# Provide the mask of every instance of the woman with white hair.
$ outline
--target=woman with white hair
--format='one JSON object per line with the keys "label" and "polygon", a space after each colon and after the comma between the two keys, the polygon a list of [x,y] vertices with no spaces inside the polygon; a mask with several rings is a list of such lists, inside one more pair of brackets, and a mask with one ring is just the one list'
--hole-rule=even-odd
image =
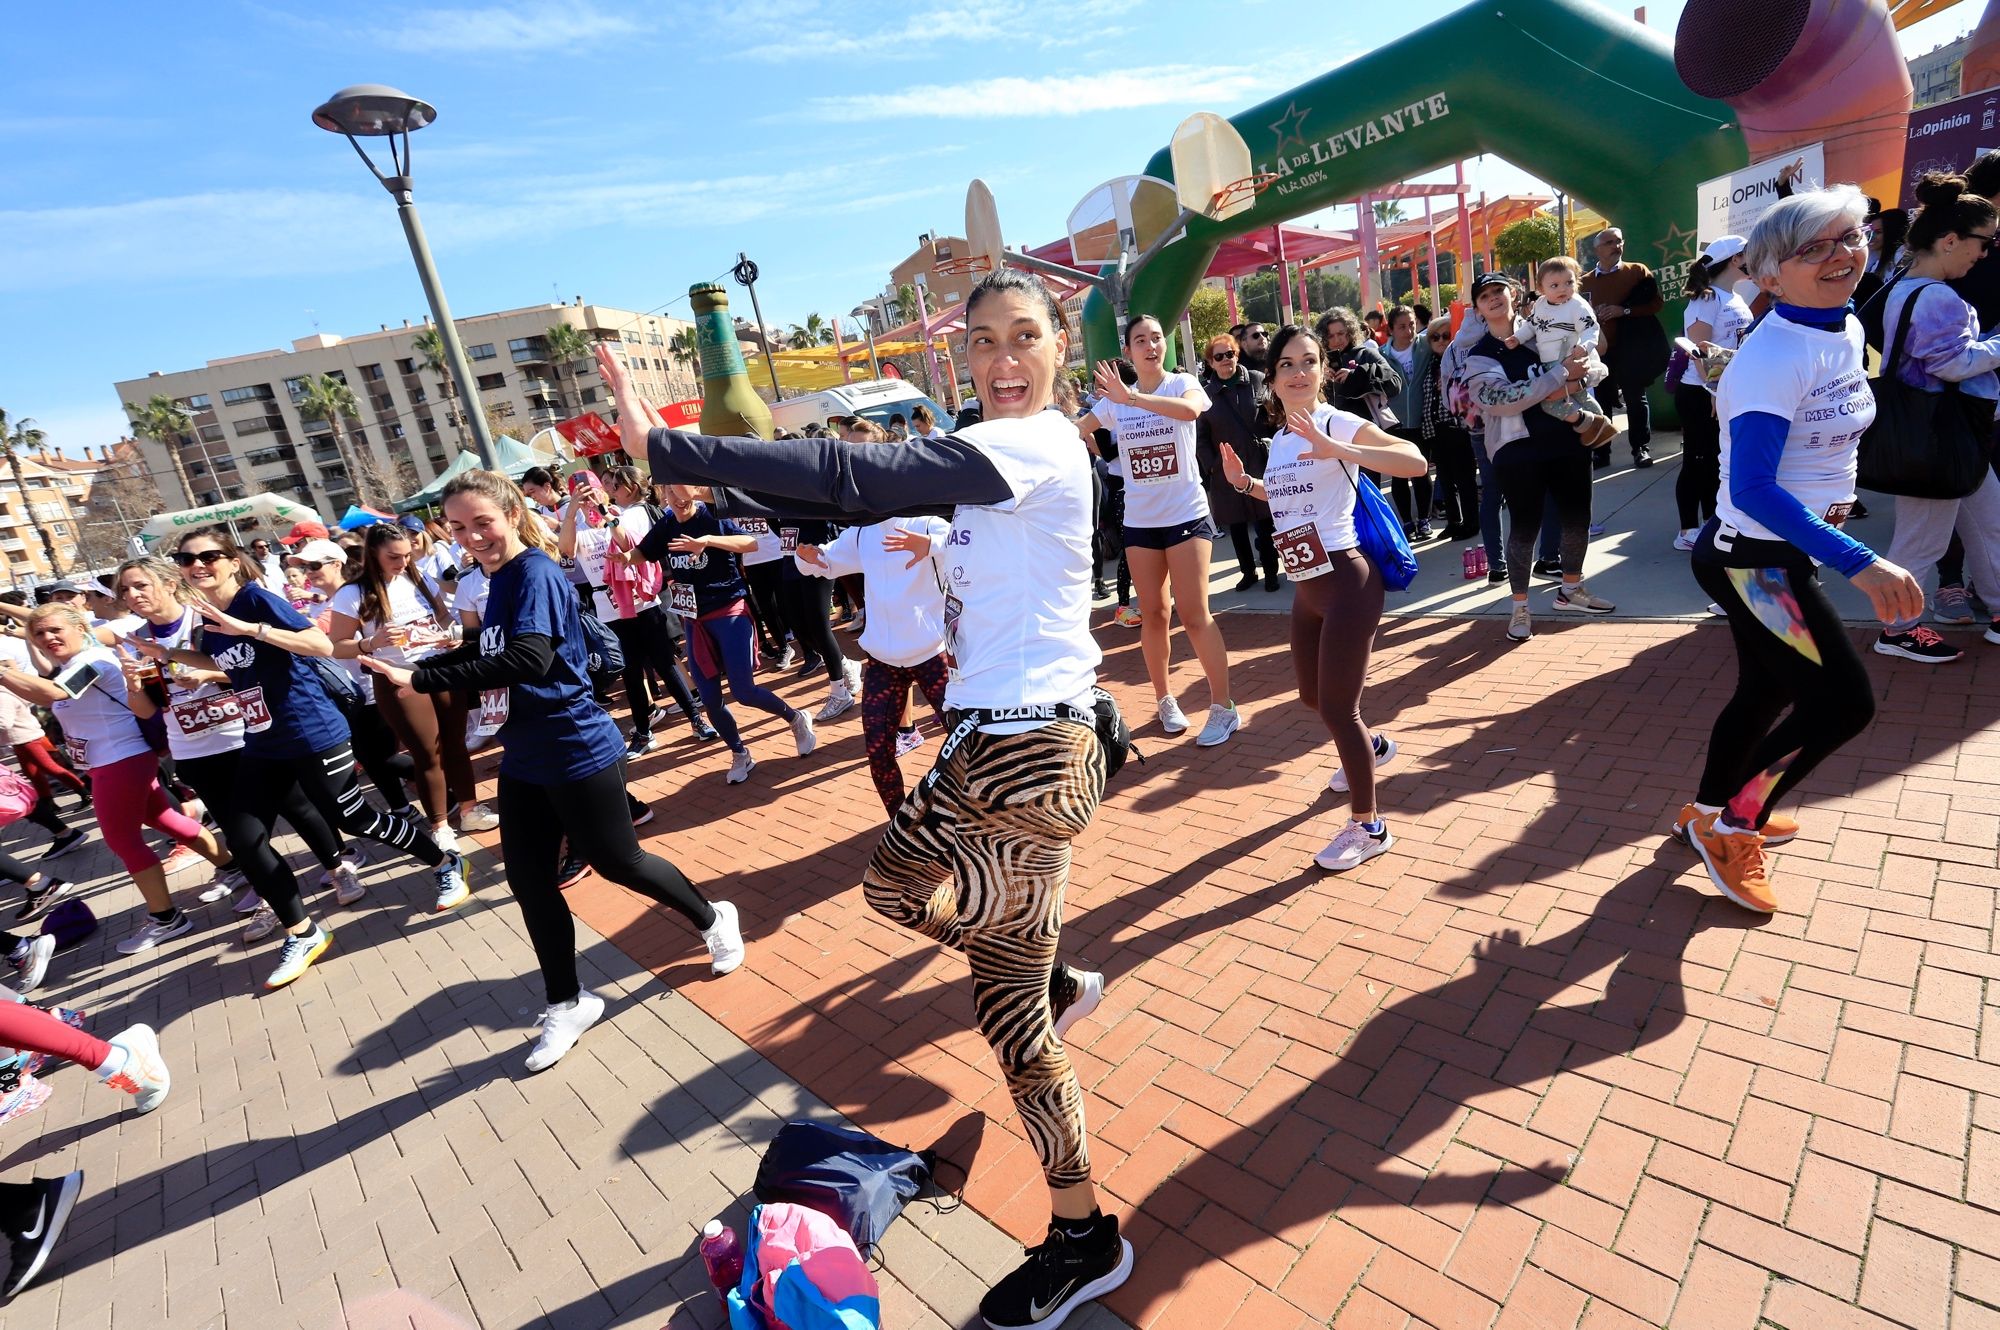
{"label": "woman with white hair", "polygon": [[1793,195],[1763,216],[1747,238],[1745,268],[1776,303],[1761,324],[1744,339],[1718,387],[1721,481],[1714,518],[1704,527],[1692,556],[1695,579],[1728,617],[1738,656],[1738,685],[1716,719],[1698,792],[1675,821],[1674,832],[1697,850],[1718,889],[1744,908],[1771,914],[1777,905],[1763,851],[1794,837],[1798,824],[1771,811],[1816,766],[1863,730],[1874,714],[1873,688],[1860,655],[1818,583],[1816,565],[1832,567],[1866,594],[1885,624],[1921,612],[1924,597],[1913,577],[1840,530],[1854,503],[1859,439],[1876,414],[1863,362],[1863,332],[1848,306],[1865,267],[1868,239],[1865,197],[1851,185]]}

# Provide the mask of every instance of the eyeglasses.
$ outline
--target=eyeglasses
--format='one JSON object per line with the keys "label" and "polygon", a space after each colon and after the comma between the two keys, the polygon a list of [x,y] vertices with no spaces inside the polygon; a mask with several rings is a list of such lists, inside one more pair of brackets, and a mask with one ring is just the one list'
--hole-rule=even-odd
{"label": "eyeglasses", "polygon": [[1865,252],[1873,235],[1873,227],[1862,226],[1848,230],[1838,237],[1818,239],[1795,251],[1790,258],[1816,265],[1826,263],[1841,249],[1854,252]]}
{"label": "eyeglasses", "polygon": [[322,568],[338,561],[326,560],[317,561],[307,560],[301,560],[293,563],[293,567],[302,568],[308,571],[316,572]]}
{"label": "eyeglasses", "polygon": [[1447,342],[1450,337],[1450,333],[1439,333],[1429,335],[1428,341],[1433,343]]}
{"label": "eyeglasses", "polygon": [[195,552],[177,551],[171,556],[181,568],[188,568],[199,562],[205,566],[212,567],[230,558],[229,554],[221,549],[212,549]]}
{"label": "eyeglasses", "polygon": [[1211,360],[1217,362],[1237,360],[1238,356],[1238,352],[1225,350],[1216,352],[1211,355]]}
{"label": "eyeglasses", "polygon": [[1982,254],[1990,251],[1998,237],[1995,233],[1960,233],[1962,237],[1968,241],[1978,242]]}

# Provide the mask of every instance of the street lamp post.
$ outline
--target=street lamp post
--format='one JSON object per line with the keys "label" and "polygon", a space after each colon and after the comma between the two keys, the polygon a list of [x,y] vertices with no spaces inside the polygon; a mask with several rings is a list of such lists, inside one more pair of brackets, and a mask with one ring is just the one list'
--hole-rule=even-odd
{"label": "street lamp post", "polygon": [[758,266],[743,253],[739,251],[739,261],[732,271],[733,278],[748,289],[757,330],[757,339],[764,352],[764,358],[771,381],[774,403],[781,399],[782,395],[775,364],[775,349],[763,323],[755,283],[760,273]]}
{"label": "street lamp post", "polygon": [[[466,354],[458,335],[413,200],[409,134],[435,121],[435,107],[385,85],[357,85],[341,90],[314,111],[311,118],[318,127],[344,135],[370,170],[397,202],[398,212],[465,411],[482,464],[488,470],[497,468],[494,445]],[[358,141],[358,137],[386,137],[394,173],[385,175]]]}

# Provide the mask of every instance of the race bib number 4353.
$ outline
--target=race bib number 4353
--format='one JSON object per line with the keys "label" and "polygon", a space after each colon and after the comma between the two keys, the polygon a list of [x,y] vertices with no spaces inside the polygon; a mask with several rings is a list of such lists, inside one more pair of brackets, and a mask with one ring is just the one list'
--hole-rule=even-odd
{"label": "race bib number 4353", "polygon": [[1296,579],[1324,571],[1330,566],[1327,552],[1316,524],[1309,522],[1278,533],[1273,538],[1286,574]]}

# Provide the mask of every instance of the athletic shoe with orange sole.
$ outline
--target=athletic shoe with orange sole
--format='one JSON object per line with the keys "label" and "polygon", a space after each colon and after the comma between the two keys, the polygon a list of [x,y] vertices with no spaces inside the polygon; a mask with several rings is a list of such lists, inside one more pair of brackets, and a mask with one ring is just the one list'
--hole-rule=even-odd
{"label": "athletic shoe with orange sole", "polygon": [[[1767,817],[1763,832],[1763,841],[1766,848],[1774,848],[1788,843],[1795,839],[1800,828],[1796,820],[1778,813],[1772,813]],[[1704,814],[1693,802],[1683,805],[1672,826],[1671,835],[1692,847],[1692,842],[1688,828],[1693,821]]]}
{"label": "athletic shoe with orange sole", "polygon": [[1777,912],[1777,904],[1764,853],[1764,838],[1753,830],[1726,832],[1718,826],[1719,814],[1703,814],[1690,826],[1691,842],[1718,890],[1738,905],[1755,912],[1769,914]]}

